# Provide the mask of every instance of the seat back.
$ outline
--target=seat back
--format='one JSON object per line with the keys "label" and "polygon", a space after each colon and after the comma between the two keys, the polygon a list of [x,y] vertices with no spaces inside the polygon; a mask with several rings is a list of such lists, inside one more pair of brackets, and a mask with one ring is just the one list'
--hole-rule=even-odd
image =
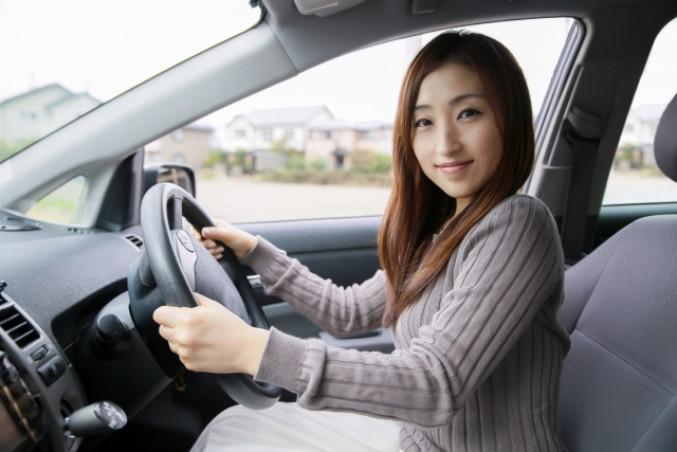
{"label": "seat back", "polygon": [[[571,335],[572,344],[563,366],[559,403],[562,438],[571,452],[630,451],[677,451],[677,215],[663,215],[643,218],[628,225],[567,271],[565,278],[565,301],[560,312],[560,318]],[[654,143],[654,150],[659,167],[670,178],[677,182],[677,95],[666,108],[659,124]]]}

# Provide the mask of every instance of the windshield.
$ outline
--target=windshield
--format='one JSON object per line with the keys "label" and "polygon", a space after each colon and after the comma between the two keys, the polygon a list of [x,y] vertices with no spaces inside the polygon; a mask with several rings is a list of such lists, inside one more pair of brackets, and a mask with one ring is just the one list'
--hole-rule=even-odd
{"label": "windshield", "polygon": [[120,0],[113,2],[93,2],[89,0],[0,0],[0,59],[2,67],[2,82],[0,86],[0,163],[6,159],[92,109],[176,64],[253,26],[260,19],[261,10],[250,6],[249,0]]}

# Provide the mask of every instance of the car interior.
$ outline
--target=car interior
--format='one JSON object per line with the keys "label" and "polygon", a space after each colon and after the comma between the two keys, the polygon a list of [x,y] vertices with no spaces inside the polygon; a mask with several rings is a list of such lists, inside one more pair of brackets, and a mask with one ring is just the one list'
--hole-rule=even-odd
{"label": "car interior", "polygon": [[[658,60],[657,71],[668,82],[661,84],[646,75],[659,44],[673,50],[677,36],[677,0],[550,0],[542,2],[511,0],[462,2],[457,0],[237,0],[258,14],[254,25],[180,62],[113,97],[15,152],[0,155],[0,451],[187,451],[210,420],[224,409],[238,403],[258,409],[296,398],[287,391],[261,384],[246,375],[217,376],[185,370],[164,344],[150,315],[155,307],[196,285],[220,298],[237,300],[227,306],[260,327],[272,326],[301,338],[318,337],[333,346],[388,353],[394,349],[389,331],[383,328],[354,338],[336,339],[300,315],[282,299],[265,294],[256,274],[229,255],[218,263],[185,232],[187,222],[197,228],[210,224],[214,210],[204,202],[199,169],[178,161],[148,163],[149,142],[286,81],[294,81],[323,64],[358,51],[410,37],[490,23],[565,18],[569,25],[547,82],[535,119],[536,163],[523,192],[546,202],[559,226],[566,260],[565,299],[559,315],[573,342],[564,362],[559,402],[561,436],[568,451],[677,451],[677,134],[677,58]],[[376,245],[380,214],[305,218],[234,222],[248,232],[264,237],[318,274],[342,285],[360,283],[380,268]],[[662,183],[648,188],[649,200],[607,203],[614,171],[640,157],[660,174]],[[619,164],[640,85],[647,83],[661,108],[641,145]],[[84,183],[71,220],[51,221],[34,214],[32,208],[71,180]],[[13,127],[4,110],[11,102],[0,99],[0,145]],[[180,262],[196,250],[195,273],[187,275]],[[536,55],[542,36],[526,36]],[[621,188],[634,197],[640,190],[622,181]],[[248,201],[267,211],[266,199]],[[246,191],[221,195],[248,199]]]}

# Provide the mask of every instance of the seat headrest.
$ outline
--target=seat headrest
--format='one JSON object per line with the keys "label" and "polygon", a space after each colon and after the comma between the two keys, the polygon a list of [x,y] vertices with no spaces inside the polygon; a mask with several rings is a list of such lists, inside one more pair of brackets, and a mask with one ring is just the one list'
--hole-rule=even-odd
{"label": "seat headrest", "polygon": [[662,115],[657,128],[654,143],[654,151],[656,163],[662,172],[673,181],[677,182],[677,93],[666,108]]}

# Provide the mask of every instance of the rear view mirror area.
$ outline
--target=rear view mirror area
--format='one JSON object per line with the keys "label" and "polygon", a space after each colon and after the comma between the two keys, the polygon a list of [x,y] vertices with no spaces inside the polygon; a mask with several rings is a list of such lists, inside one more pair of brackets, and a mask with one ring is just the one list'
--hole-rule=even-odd
{"label": "rear view mirror area", "polygon": [[179,186],[195,197],[196,193],[195,186],[195,175],[193,170],[190,166],[180,163],[162,163],[144,167],[144,193],[151,187],[159,183],[168,182],[173,183]]}

